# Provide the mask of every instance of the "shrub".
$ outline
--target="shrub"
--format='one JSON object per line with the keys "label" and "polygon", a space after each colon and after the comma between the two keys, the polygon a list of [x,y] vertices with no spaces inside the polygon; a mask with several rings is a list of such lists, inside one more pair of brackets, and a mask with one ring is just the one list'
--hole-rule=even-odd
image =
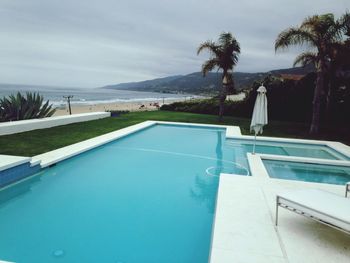
{"label": "shrub", "polygon": [[[164,105],[160,108],[161,110],[174,111],[191,112],[195,113],[210,114],[218,114],[219,110],[219,102],[217,98],[210,98],[212,99],[207,99],[195,100],[179,102],[171,103],[173,104]],[[230,112],[238,106],[240,104],[230,101],[226,101],[225,104],[225,109],[226,115],[230,115]]]}
{"label": "shrub", "polygon": [[119,117],[120,115],[129,113],[129,111],[127,110],[108,110],[105,112],[109,112],[111,113],[111,117]]}
{"label": "shrub", "polygon": [[[313,94],[316,77],[316,73],[310,73],[299,81],[282,79],[280,76],[269,76],[264,79],[264,85],[267,89],[268,105],[268,114],[270,120],[305,122],[310,122],[312,114],[312,106]],[[337,127],[344,126],[349,127],[349,122],[345,122],[345,116],[350,116],[350,77],[343,82],[341,87],[334,92],[334,105],[332,105],[331,118],[331,122],[326,124],[323,119],[324,125]],[[190,112],[217,115],[219,106],[217,98],[180,102],[162,106],[161,110]],[[230,101],[225,101],[225,115],[238,117],[251,118],[252,113],[257,94],[256,90],[261,85],[261,81],[254,83],[251,88],[247,93],[246,99],[240,102]]]}
{"label": "shrub", "polygon": [[48,101],[45,102],[47,103],[43,103],[43,97],[37,93],[33,93],[27,92],[25,97],[19,92],[15,95],[11,95],[7,97],[0,98],[0,122],[21,120],[39,118],[49,117],[53,115],[56,109],[52,109],[52,103],[50,106]]}

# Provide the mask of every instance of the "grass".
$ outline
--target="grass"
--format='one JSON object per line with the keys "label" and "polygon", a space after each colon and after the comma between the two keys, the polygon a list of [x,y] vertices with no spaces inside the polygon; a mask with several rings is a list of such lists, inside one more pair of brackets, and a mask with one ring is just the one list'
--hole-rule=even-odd
{"label": "grass", "polygon": [[[243,134],[249,134],[250,119],[230,117],[224,117],[223,122],[218,122],[217,116],[211,115],[174,112],[160,111],[152,111],[150,112],[136,112],[124,114],[120,116],[85,122],[72,124],[45,129],[31,131],[12,135],[0,136],[0,154],[16,155],[21,156],[32,156],[46,152],[75,143],[113,131],[132,125],[148,120],[183,122],[218,124],[240,126],[241,130]],[[286,122],[271,121],[264,131],[264,136],[286,137],[293,138],[307,138],[307,128],[306,124]]]}

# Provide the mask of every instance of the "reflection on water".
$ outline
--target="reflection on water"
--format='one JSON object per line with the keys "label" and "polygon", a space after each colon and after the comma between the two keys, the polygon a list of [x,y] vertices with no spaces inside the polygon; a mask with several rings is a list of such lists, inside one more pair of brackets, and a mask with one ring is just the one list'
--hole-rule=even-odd
{"label": "reflection on water", "polygon": [[36,175],[27,179],[10,186],[0,191],[0,208],[6,205],[9,201],[20,198],[24,197],[27,193],[29,193],[34,185],[38,184],[41,180],[41,175]]}
{"label": "reflection on water", "polygon": [[190,189],[190,193],[191,197],[197,201],[202,204],[203,203],[205,204],[207,208],[209,213],[213,214],[215,209],[215,198],[212,198],[212,194],[217,191],[218,183],[218,177],[214,177],[204,176],[204,174],[197,174],[195,177],[195,187]]}
{"label": "reflection on water", "polygon": [[218,131],[217,132],[217,136],[216,151],[216,158],[217,160],[216,165],[215,174],[218,175],[221,173],[223,165],[222,158],[223,158],[222,143],[222,132]]}
{"label": "reflection on water", "polygon": [[[202,174],[197,174],[195,177],[195,187],[190,190],[191,197],[201,203],[205,203],[209,212],[209,213],[213,214],[215,209],[215,198],[212,198],[212,193],[217,191],[218,183],[218,176],[208,176],[204,173]],[[222,136],[223,135],[221,131],[217,131],[217,138],[215,150],[216,158],[215,175],[219,175],[222,171],[223,167],[223,163]]]}

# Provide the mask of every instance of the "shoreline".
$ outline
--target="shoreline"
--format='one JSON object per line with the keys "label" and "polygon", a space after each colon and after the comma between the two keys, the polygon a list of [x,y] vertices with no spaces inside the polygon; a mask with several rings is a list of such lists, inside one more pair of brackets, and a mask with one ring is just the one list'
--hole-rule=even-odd
{"label": "shoreline", "polygon": [[[130,101],[105,102],[99,101],[95,103],[91,104],[71,104],[72,114],[86,113],[93,112],[116,111],[128,111],[132,112],[141,111],[153,111],[158,110],[160,106],[177,102],[200,99],[204,99],[209,98],[202,96],[183,96],[185,97],[160,99],[156,98],[152,99],[146,99],[148,98],[138,100]],[[66,104],[60,106],[56,106],[56,111],[53,116],[60,116],[69,115],[68,105]],[[242,101],[245,97],[245,93],[240,93],[235,95],[228,95],[226,100],[237,101]]]}
{"label": "shoreline", "polygon": [[[159,107],[165,104],[169,104],[174,102],[185,101],[187,98],[175,98],[173,99],[168,99],[163,102],[159,100],[144,100],[129,102],[115,102],[111,103],[111,102],[91,104],[92,105],[71,104],[72,114],[87,113],[92,112],[115,111],[113,110],[120,111],[128,111],[132,112],[139,111],[153,111],[158,110]],[[53,116],[60,116],[69,115],[68,105],[60,107],[56,107],[56,111]]]}

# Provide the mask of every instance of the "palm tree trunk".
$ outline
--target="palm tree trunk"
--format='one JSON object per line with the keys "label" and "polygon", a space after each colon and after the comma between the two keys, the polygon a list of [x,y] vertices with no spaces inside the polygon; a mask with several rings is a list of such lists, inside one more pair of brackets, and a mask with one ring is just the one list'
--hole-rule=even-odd
{"label": "palm tree trunk", "polygon": [[[227,85],[223,83],[222,84],[222,89],[219,98],[219,120],[221,123],[224,113],[224,105],[227,95]],[[223,79],[224,79],[228,71],[224,70],[223,75]]]}
{"label": "palm tree trunk", "polygon": [[226,89],[226,87],[223,87],[223,89],[220,95],[219,102],[219,120],[221,123],[224,113],[224,103],[226,99],[227,94]]}
{"label": "palm tree trunk", "polygon": [[332,99],[332,92],[333,86],[332,79],[329,84],[328,92],[327,93],[326,98],[326,102],[325,119],[327,127],[330,127],[331,123],[331,117]]}
{"label": "palm tree trunk", "polygon": [[329,73],[328,88],[328,89],[326,97],[326,103],[325,118],[328,129],[331,125],[331,118],[333,102],[333,92],[336,85],[337,73],[337,71],[334,66],[332,66]]}
{"label": "palm tree trunk", "polygon": [[325,72],[324,63],[321,59],[319,67],[317,71],[317,76],[316,85],[314,93],[313,104],[313,112],[311,124],[310,128],[309,133],[314,135],[319,133],[321,116],[321,108],[322,100],[324,93],[324,76]]}

